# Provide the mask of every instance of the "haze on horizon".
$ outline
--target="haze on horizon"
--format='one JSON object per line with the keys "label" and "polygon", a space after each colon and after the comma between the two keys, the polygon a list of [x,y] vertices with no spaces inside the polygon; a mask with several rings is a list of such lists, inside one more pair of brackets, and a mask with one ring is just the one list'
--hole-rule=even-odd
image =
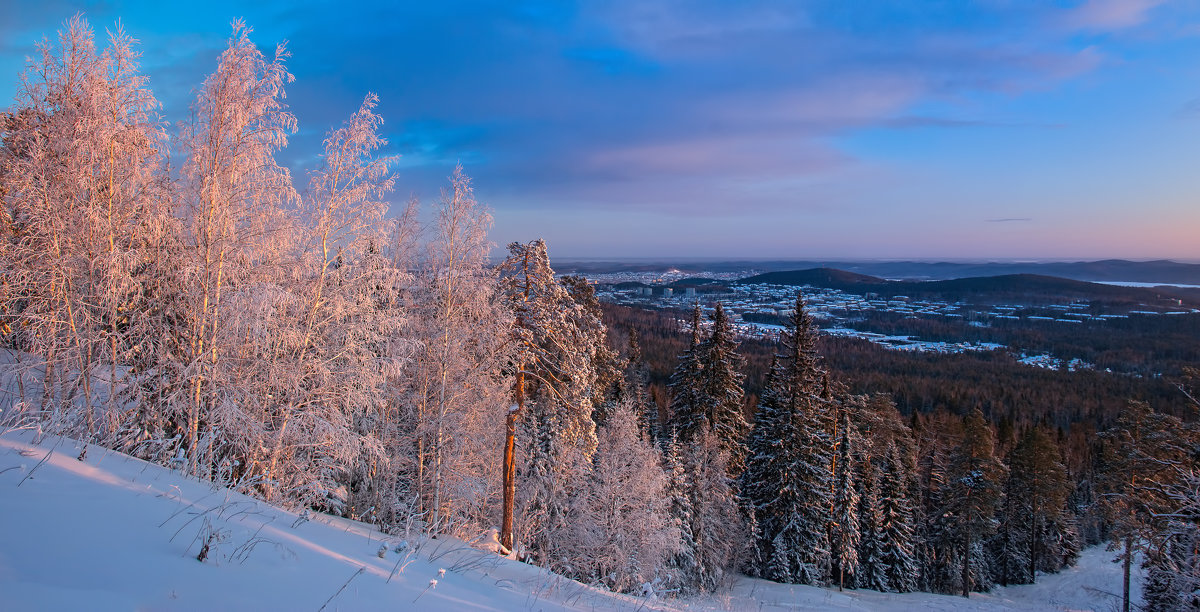
{"label": "haze on horizon", "polygon": [[0,106],[11,104],[25,58],[71,14],[81,11],[100,34],[118,20],[142,45],[144,69],[170,123],[184,119],[193,90],[214,67],[233,18],[244,17],[264,50],[287,39],[295,81],[286,92],[301,129],[281,158],[299,178],[312,161],[326,131],[352,113],[367,91],[378,92],[391,152],[402,154],[396,199],[433,200],[458,160],[474,178],[478,197],[494,209],[496,244],[545,237],[554,257],[981,260],[1200,259],[1200,33],[1200,5],[1190,0],[1078,0],[1047,2],[745,2],[648,0],[643,2],[468,2],[331,5],[316,2],[206,3],[203,8],[155,2],[0,2]]}

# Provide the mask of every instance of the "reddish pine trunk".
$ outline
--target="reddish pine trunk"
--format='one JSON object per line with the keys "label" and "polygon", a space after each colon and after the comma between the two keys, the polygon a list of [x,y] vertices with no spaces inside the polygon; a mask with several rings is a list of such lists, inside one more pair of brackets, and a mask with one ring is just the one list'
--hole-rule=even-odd
{"label": "reddish pine trunk", "polygon": [[515,478],[515,438],[516,422],[524,403],[524,371],[518,370],[515,392],[516,409],[510,409],[506,417],[506,435],[503,460],[503,501],[500,543],[507,551],[512,552],[514,547],[513,529],[516,485]]}

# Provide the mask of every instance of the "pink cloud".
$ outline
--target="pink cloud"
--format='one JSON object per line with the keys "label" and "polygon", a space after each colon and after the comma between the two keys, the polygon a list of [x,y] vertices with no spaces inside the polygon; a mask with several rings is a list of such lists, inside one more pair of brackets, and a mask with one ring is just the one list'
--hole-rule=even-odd
{"label": "pink cloud", "polygon": [[1164,2],[1164,0],[1088,0],[1068,11],[1062,18],[1061,24],[1071,30],[1114,31],[1139,25],[1147,21],[1147,13]]}
{"label": "pink cloud", "polygon": [[813,141],[780,137],[702,136],[674,141],[641,144],[598,150],[589,155],[584,163],[587,169],[600,175],[619,176],[711,176],[715,174],[726,177],[755,178],[818,174],[838,167],[849,162],[846,157],[832,148]]}

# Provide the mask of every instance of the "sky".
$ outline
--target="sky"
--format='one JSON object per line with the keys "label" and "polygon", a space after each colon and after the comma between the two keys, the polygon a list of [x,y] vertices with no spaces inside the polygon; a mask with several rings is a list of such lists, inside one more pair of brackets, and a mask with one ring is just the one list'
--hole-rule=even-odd
{"label": "sky", "polygon": [[12,102],[26,58],[71,15],[80,11],[100,34],[118,22],[141,43],[142,67],[170,122],[184,119],[195,89],[215,67],[234,18],[244,18],[265,53],[286,40],[294,80],[286,98],[301,127],[279,158],[299,177],[311,166],[325,133],[350,115],[368,92],[378,93],[389,153],[399,154],[396,200],[434,201],[457,162],[474,180],[476,194],[495,214],[494,243],[547,239],[553,257],[856,259],[1200,259],[1200,0],[1066,0],[784,1],[668,0],[437,2],[176,2],[0,1],[0,107]]}

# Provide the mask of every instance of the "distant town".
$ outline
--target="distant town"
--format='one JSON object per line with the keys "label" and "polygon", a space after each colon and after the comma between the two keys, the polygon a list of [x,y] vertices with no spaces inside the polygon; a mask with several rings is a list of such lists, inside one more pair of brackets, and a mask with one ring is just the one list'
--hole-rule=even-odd
{"label": "distant town", "polygon": [[[1152,317],[1200,313],[1179,300],[1147,304],[1113,304],[1098,300],[1075,299],[1061,303],[1047,303],[1046,296],[1024,303],[987,303],[958,300],[954,301],[894,295],[884,297],[872,292],[854,293],[834,288],[735,282],[756,274],[757,270],[691,273],[673,271],[593,273],[585,275],[596,287],[599,300],[627,306],[679,311],[680,325],[688,325],[687,312],[697,305],[708,315],[719,301],[730,314],[741,337],[775,339],[793,310],[797,290],[803,293],[807,310],[820,323],[822,334],[860,338],[893,350],[945,353],[1006,350],[1003,344],[979,341],[938,341],[907,335],[890,335],[872,331],[864,323],[880,315],[908,318],[941,319],[984,329],[1000,322],[1013,323],[1080,325],[1141,316]],[[1052,355],[1015,352],[1018,361],[1036,367],[1073,370],[1094,367],[1078,359],[1060,359]]]}

